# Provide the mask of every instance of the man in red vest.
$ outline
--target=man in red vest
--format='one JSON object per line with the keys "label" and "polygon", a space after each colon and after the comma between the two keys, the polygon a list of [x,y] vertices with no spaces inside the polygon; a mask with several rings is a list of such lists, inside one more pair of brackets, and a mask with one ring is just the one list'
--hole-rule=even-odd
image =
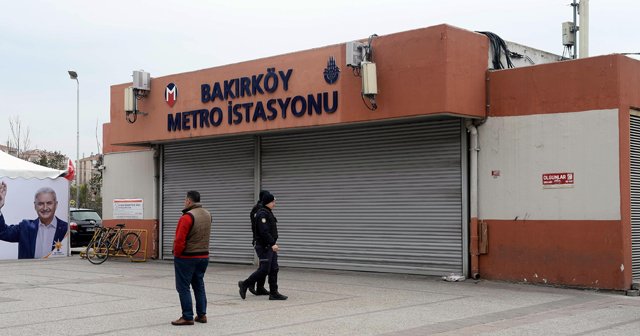
{"label": "man in red vest", "polygon": [[[188,191],[185,199],[183,213],[178,222],[173,247],[176,288],[179,295],[182,310],[182,314],[179,319],[172,321],[172,325],[193,325],[194,321],[202,323],[207,323],[206,312],[207,302],[204,284],[204,277],[209,261],[209,246],[212,218],[210,213],[200,205],[200,193],[196,191]],[[190,285],[193,289],[196,305],[197,316],[194,318],[193,306],[191,296]]]}

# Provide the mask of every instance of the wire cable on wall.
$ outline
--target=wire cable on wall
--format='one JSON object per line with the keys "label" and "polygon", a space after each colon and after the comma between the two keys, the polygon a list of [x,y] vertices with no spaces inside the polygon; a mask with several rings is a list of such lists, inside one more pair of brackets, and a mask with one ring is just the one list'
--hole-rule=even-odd
{"label": "wire cable on wall", "polygon": [[[368,61],[373,62],[373,51],[372,42],[374,38],[378,36],[377,34],[373,34],[369,36],[367,45],[364,51],[364,61]],[[373,111],[377,109],[377,105],[375,97],[375,94],[361,94],[364,105],[370,110]],[[359,74],[360,74],[360,69],[358,70]],[[366,101],[367,99],[369,102],[368,104]]]}
{"label": "wire cable on wall", "polygon": [[137,114],[134,110],[133,112],[126,112],[126,119],[128,122],[132,124],[136,122],[137,120]]}
{"label": "wire cable on wall", "polygon": [[[352,67],[352,71],[354,76],[362,79],[367,73],[363,74],[363,63],[372,64],[373,62],[373,50],[372,43],[374,38],[378,36],[377,34],[370,35],[366,44],[362,43],[359,43],[358,47],[357,47],[361,54],[361,60],[356,64],[348,64],[349,67]],[[374,92],[364,93],[364,83],[363,81],[363,90],[361,93],[361,97],[364,104],[368,109],[373,111],[377,109],[377,105],[375,97],[377,93],[377,88]],[[373,72],[372,76],[376,76],[375,71],[375,64],[373,64]],[[375,83],[376,78],[373,77],[374,85],[378,86]]]}
{"label": "wire cable on wall", "polygon": [[532,65],[535,65],[535,63],[529,56],[518,53],[517,52],[509,51],[508,55],[513,59],[523,59]]}
{"label": "wire cable on wall", "polygon": [[503,53],[506,60],[507,66],[509,68],[515,68],[511,60],[510,53],[506,45],[505,41],[496,34],[491,32],[487,32],[477,31],[477,33],[483,34],[489,38],[491,46],[492,53],[492,61],[493,69],[505,69],[505,68],[502,62],[502,57]]}

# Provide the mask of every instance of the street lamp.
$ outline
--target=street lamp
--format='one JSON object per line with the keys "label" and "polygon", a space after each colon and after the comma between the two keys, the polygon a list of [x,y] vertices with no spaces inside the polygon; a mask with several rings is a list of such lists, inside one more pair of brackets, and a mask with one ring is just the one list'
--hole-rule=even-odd
{"label": "street lamp", "polygon": [[79,209],[79,190],[80,188],[78,178],[79,173],[80,175],[79,158],[79,84],[78,75],[76,71],[68,71],[71,80],[76,80],[77,84],[77,138],[76,169],[75,181],[76,185],[76,203],[75,207]]}

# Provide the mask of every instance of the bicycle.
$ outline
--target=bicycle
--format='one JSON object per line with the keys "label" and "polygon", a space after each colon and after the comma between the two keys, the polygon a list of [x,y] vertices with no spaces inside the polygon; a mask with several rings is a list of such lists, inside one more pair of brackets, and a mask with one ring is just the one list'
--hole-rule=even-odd
{"label": "bicycle", "polygon": [[104,262],[108,258],[109,250],[109,246],[107,243],[112,232],[113,228],[100,227],[96,226],[94,235],[91,240],[88,244],[85,253],[87,260],[94,264],[100,264]]}
{"label": "bicycle", "polygon": [[107,260],[110,255],[117,255],[119,251],[125,255],[130,257],[138,253],[141,247],[141,240],[139,234],[134,232],[125,232],[124,228],[126,224],[116,224],[116,227],[105,228],[103,227],[97,227],[96,232],[87,247],[86,252],[87,259],[94,264],[100,264]]}

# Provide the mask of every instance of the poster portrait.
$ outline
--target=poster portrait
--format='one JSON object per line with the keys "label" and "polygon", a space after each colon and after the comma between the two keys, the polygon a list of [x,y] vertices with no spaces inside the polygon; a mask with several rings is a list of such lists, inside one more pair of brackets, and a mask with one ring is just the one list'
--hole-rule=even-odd
{"label": "poster portrait", "polygon": [[0,198],[4,198],[0,203],[0,255],[0,259],[44,259],[69,255],[69,182],[63,178],[46,178],[42,179],[32,178],[16,178],[0,177]]}

